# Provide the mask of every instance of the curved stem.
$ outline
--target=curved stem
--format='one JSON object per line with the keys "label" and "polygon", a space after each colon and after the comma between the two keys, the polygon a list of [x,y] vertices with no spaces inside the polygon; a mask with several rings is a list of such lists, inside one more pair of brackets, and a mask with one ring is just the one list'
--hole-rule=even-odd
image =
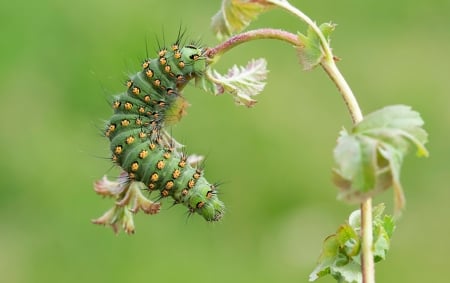
{"label": "curved stem", "polygon": [[[287,1],[282,1],[272,0],[270,2],[284,9],[298,17],[313,29],[312,30],[319,36],[323,57],[321,61],[321,65],[330,78],[335,84],[341,94],[344,101],[349,112],[354,125],[362,121],[363,117],[361,110],[355,97],[350,87],[337,67],[334,61],[334,57],[328,42],[319,27],[307,16]],[[238,34],[232,37],[215,47],[207,50],[205,54],[211,61],[227,51],[245,42],[258,39],[277,39],[285,41],[297,47],[303,46],[297,35],[282,30],[272,29],[259,29]],[[372,245],[373,241],[372,222],[372,202],[370,198],[361,203],[361,233],[362,245],[361,256],[363,283],[375,283],[375,278]]]}
{"label": "curved stem", "polygon": [[[287,1],[278,1],[274,0],[273,3],[280,7],[297,16],[312,28],[319,37],[324,57],[323,58],[321,64],[324,69],[335,84],[342,96],[350,114],[354,125],[362,121],[363,120],[363,116],[357,101],[351,89],[338,69],[334,61],[332,52],[328,42],[317,25],[307,16]],[[361,211],[361,235],[362,243],[361,258],[363,283],[375,283],[375,275],[372,246],[373,241],[372,220],[372,203],[371,198],[369,198],[362,202],[360,207]]]}
{"label": "curved stem", "polygon": [[259,39],[276,39],[284,41],[296,46],[301,46],[301,43],[296,35],[286,31],[277,29],[265,28],[258,29],[249,31],[235,35],[213,48],[208,49],[204,55],[211,59],[214,57],[218,56],[243,43],[246,42]]}

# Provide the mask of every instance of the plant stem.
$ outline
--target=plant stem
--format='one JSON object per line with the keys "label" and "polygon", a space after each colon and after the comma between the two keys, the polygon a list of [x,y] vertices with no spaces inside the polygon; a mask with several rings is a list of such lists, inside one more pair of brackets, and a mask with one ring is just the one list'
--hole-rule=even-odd
{"label": "plant stem", "polygon": [[[337,87],[343,98],[350,114],[354,125],[362,121],[363,120],[363,116],[354,94],[337,67],[334,61],[334,57],[328,42],[317,25],[307,16],[287,1],[275,1],[277,6],[278,6],[297,16],[312,28],[319,37],[324,56],[321,62],[322,66]],[[362,202],[360,207],[361,211],[361,258],[363,283],[375,283],[375,273],[372,247],[373,243],[372,220],[372,202],[371,197]]]}
{"label": "plant stem", "polygon": [[215,47],[207,50],[205,56],[211,59],[222,54],[239,45],[246,42],[259,39],[276,39],[280,40],[285,41],[295,46],[301,46],[301,42],[298,40],[298,36],[289,32],[277,29],[265,28],[258,29],[249,31],[235,35],[226,40]]}
{"label": "plant stem", "polygon": [[[270,2],[284,9],[298,17],[308,25],[319,37],[323,54],[321,65],[330,78],[335,84],[341,94],[344,101],[349,112],[354,125],[362,121],[363,117],[361,110],[355,97],[350,87],[337,67],[331,49],[327,40],[318,26],[310,18],[287,1],[280,1],[274,0]],[[277,39],[285,41],[297,47],[303,46],[297,35],[282,30],[272,29],[259,29],[238,34],[232,37],[215,47],[208,50],[205,55],[212,60],[234,47],[248,41],[259,39]],[[363,283],[375,283],[375,275],[372,246],[373,241],[372,222],[372,201],[368,197],[361,205],[361,239],[362,243],[361,256]]]}

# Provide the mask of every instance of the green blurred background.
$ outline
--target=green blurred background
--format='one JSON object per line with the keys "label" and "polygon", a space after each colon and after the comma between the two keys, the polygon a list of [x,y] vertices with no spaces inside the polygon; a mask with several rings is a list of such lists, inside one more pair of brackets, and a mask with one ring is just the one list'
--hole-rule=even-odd
{"label": "green blurred background", "polygon": [[[220,1],[131,0],[127,1],[83,0],[79,1],[19,1],[2,1],[0,5],[1,184],[0,193],[0,282],[307,282],[308,274],[313,270],[323,239],[337,228],[356,207],[336,201],[336,190],[329,179],[333,163],[332,152],[339,129],[350,126],[350,119],[338,92],[320,67],[311,72],[302,72],[293,48],[282,42],[270,41],[253,42],[232,51],[219,63],[218,69],[225,70],[233,64],[244,64],[251,58],[266,57],[269,63],[268,84],[255,108],[236,107],[229,96],[215,97],[192,87],[184,91],[191,104],[188,116],[172,129],[175,137],[186,145],[189,152],[207,155],[206,174],[209,180],[223,182],[221,197],[227,204],[227,216],[219,223],[206,223],[198,216],[186,218],[185,207],[165,205],[157,216],[136,215],[137,234],[131,236],[121,233],[117,236],[108,228],[91,225],[90,219],[98,217],[112,205],[112,200],[99,198],[92,189],[93,182],[106,174],[116,174],[108,160],[108,143],[98,130],[112,113],[107,101],[110,96],[121,91],[126,75],[136,71],[146,52],[146,39],[151,52],[157,48],[156,38],[173,41],[180,25],[188,29],[188,35],[210,46],[217,43],[209,28],[210,18],[220,7]],[[416,159],[412,154],[405,161],[402,178],[407,198],[407,208],[398,224],[387,261],[377,264],[377,282],[443,282],[447,277],[450,249],[449,167],[450,93],[450,4],[448,0],[418,1],[350,1],[291,1],[318,22],[331,20],[338,24],[332,43],[335,54],[343,59],[338,65],[356,94],[364,113],[392,104],[408,104],[421,113],[430,134],[430,159]],[[250,28],[271,26],[291,31],[304,30],[304,25],[282,11],[273,11],[261,16]],[[392,212],[392,195],[390,190],[374,202],[386,202]],[[335,282],[328,278],[318,282]]]}

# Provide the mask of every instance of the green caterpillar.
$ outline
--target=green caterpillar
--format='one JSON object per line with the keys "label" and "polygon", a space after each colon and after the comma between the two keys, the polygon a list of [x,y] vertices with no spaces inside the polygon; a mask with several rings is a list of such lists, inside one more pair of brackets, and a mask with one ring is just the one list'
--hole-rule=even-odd
{"label": "green caterpillar", "polygon": [[142,182],[150,192],[159,191],[161,197],[172,197],[176,203],[181,203],[188,207],[190,213],[197,213],[201,215],[208,221],[217,221],[224,215],[224,206],[217,196],[216,188],[205,179],[202,169],[190,165],[187,161],[187,156],[164,139],[164,129],[181,118],[187,105],[180,91],[194,78],[203,76],[207,66],[207,59],[203,56],[205,49],[190,45],[179,47],[180,39],[168,49],[164,48],[159,51],[157,58],[144,60],[141,71],[134,75],[126,82],[127,91],[115,97],[112,103],[114,113],[106,125],[105,136],[109,138],[113,162],[119,166],[128,173],[128,182]]}

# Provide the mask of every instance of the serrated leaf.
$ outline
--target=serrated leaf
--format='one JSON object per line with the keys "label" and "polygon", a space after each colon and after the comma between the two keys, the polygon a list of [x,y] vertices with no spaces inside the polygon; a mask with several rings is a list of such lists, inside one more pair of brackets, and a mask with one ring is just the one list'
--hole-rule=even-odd
{"label": "serrated leaf", "polygon": [[[319,64],[324,56],[324,52],[321,46],[320,38],[317,33],[309,26],[307,30],[307,34],[298,33],[299,40],[303,45],[296,47],[300,61],[302,65],[304,70],[310,70]],[[322,23],[319,27],[327,42],[329,42],[331,33],[335,30],[335,24],[329,23]]]}
{"label": "serrated leaf", "polygon": [[[348,222],[339,226],[336,233],[327,237],[324,242],[321,254],[316,267],[310,275],[308,280],[313,281],[328,274],[332,275],[338,282],[354,282],[361,283],[362,281],[360,254],[359,244],[361,240],[359,235],[361,217],[360,216],[360,210],[355,210],[349,215]],[[384,203],[376,206],[372,208],[373,218],[373,249],[375,262],[385,259],[390,245],[390,238],[395,225],[391,216],[383,215],[384,207]]]}
{"label": "serrated leaf", "polygon": [[223,0],[220,11],[219,11],[213,16],[211,26],[218,39],[221,41],[226,38],[245,29],[250,23],[253,20],[263,12],[272,7],[271,3],[262,0],[258,1],[232,0]]}
{"label": "serrated leaf", "polygon": [[[207,86],[203,89],[217,95],[225,93],[231,94],[238,105],[244,105],[251,108],[256,102],[252,97],[258,95],[264,88],[268,70],[267,69],[267,63],[265,59],[261,58],[262,59],[252,60],[244,67],[235,65],[230,69],[226,75],[222,75],[214,70],[208,70],[204,79],[209,81],[209,83],[203,82],[202,85]],[[212,82],[215,87],[210,87]]]}
{"label": "serrated leaf", "polygon": [[428,153],[424,145],[427,140],[427,132],[422,128],[423,121],[418,113],[403,105],[397,105],[383,108],[368,115],[352,129],[351,133],[342,130],[333,154],[338,168],[333,171],[333,180],[340,190],[339,198],[352,202],[360,202],[381,192],[392,186],[394,190],[395,209],[397,214],[404,205],[403,190],[400,181],[400,171],[404,156],[412,145],[416,146],[419,156],[427,156]]}

